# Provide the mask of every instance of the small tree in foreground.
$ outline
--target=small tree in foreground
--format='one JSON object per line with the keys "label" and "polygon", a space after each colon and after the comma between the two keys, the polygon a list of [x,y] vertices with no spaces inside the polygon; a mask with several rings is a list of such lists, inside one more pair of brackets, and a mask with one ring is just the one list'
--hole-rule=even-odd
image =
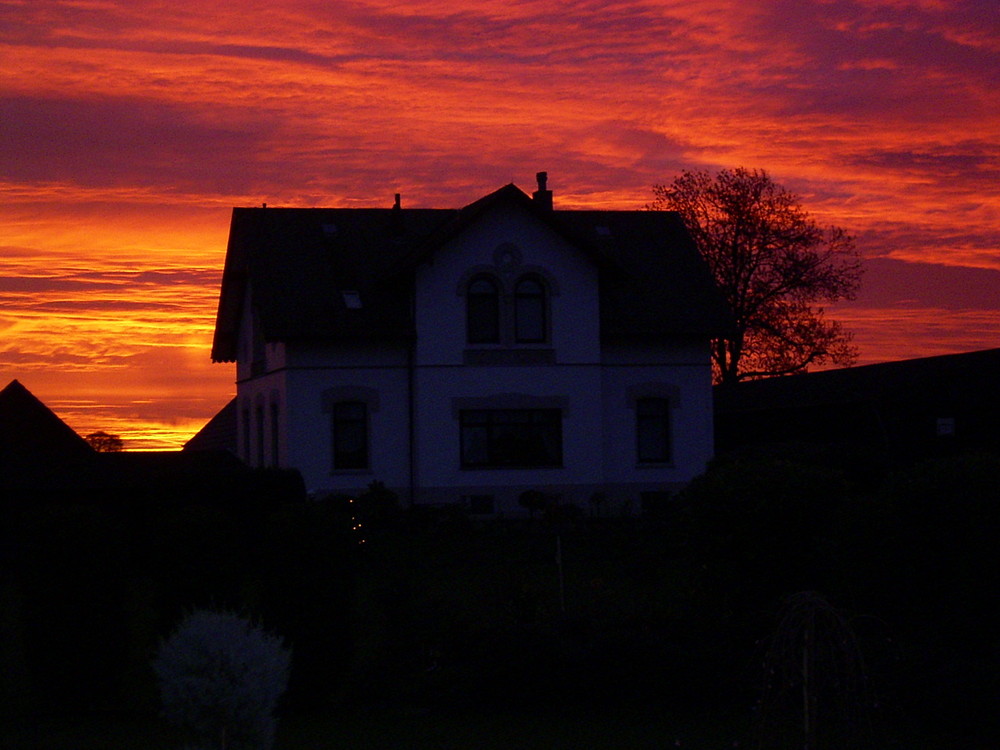
{"label": "small tree in foreground", "polygon": [[822,304],[853,298],[860,283],[861,266],[851,237],[838,227],[822,228],[803,210],[798,197],[776,184],[764,170],[721,170],[714,178],[706,172],[684,172],[668,185],[654,185],[654,201],[646,208],[679,212],[733,312],[735,325],[728,336],[712,342],[713,371],[717,382],[727,384],[741,380],[805,371],[809,366],[827,363],[850,365],[857,357],[849,334],[837,322],[825,320]]}
{"label": "small tree in foreground", "polygon": [[274,710],[288,682],[290,654],[278,637],[270,635],[251,622],[233,613],[199,610],[188,615],[173,634],[162,645],[153,666],[159,680],[165,718],[183,731],[196,746],[221,750],[269,750],[273,745],[275,726]]}
{"label": "small tree in foreground", "polygon": [[764,687],[760,708],[760,748],[802,748],[806,750],[823,750],[827,748],[855,748],[861,750],[875,746],[872,711],[874,704],[870,691],[863,656],[851,624],[848,619],[822,596],[814,592],[799,592],[786,599],[764,661]]}

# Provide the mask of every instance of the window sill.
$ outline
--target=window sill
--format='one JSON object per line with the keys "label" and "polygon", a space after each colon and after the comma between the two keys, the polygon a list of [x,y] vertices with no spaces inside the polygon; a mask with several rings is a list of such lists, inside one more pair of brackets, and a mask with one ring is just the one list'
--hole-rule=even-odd
{"label": "window sill", "polygon": [[562,465],[546,465],[542,466],[520,465],[489,465],[467,466],[464,465],[459,467],[461,471],[502,471],[506,470],[521,471],[543,471],[562,470],[566,467]]}
{"label": "window sill", "polygon": [[463,362],[467,365],[491,366],[504,365],[546,365],[555,363],[555,356],[553,348],[527,345],[519,345],[524,348],[483,348],[465,349],[463,353]]}

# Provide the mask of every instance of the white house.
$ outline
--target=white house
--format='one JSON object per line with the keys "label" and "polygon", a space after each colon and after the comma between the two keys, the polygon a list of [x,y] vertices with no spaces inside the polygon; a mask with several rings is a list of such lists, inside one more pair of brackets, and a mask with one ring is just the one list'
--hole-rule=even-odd
{"label": "white house", "polygon": [[235,208],[233,214],[212,353],[215,362],[236,362],[238,452],[251,465],[297,468],[315,493],[356,493],[377,479],[411,503],[461,503],[474,513],[518,515],[520,493],[536,489],[582,507],[599,491],[613,503],[639,503],[680,487],[703,470],[712,453],[712,393],[708,341],[728,320],[726,309],[678,216],[672,212],[555,210],[542,172],[532,198],[511,183],[462,209],[403,209],[363,209]]}

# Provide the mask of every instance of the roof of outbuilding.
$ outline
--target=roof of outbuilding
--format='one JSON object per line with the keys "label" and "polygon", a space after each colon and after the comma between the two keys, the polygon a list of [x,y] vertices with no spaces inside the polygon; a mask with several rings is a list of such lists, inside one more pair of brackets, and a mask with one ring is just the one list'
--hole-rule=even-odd
{"label": "roof of outbuilding", "polygon": [[[405,339],[413,336],[409,294],[417,266],[493,208],[509,204],[545,223],[595,262],[601,270],[601,336],[616,338],[650,338],[674,335],[712,336],[730,321],[726,307],[678,215],[671,212],[636,211],[547,210],[511,183],[461,209],[406,209],[234,208],[212,352],[214,361],[234,361],[240,320],[248,289],[252,287],[252,309],[267,341]],[[361,306],[349,306],[343,291],[357,292]]]}
{"label": "roof of outbuilding", "polygon": [[95,453],[89,444],[37,398],[23,385],[16,378],[0,391],[0,462],[7,460],[21,462],[28,460],[43,462],[56,461],[62,458],[89,456]]}
{"label": "roof of outbuilding", "polygon": [[183,446],[183,451],[227,451],[235,455],[237,451],[237,402],[235,396],[193,436]]}
{"label": "roof of outbuilding", "polygon": [[980,404],[996,403],[997,399],[992,397],[1000,370],[1000,349],[984,350],[881,363],[750,381],[715,388],[715,408],[719,414],[749,413],[780,409],[799,409],[820,406],[835,406],[861,402],[921,403],[962,400]]}

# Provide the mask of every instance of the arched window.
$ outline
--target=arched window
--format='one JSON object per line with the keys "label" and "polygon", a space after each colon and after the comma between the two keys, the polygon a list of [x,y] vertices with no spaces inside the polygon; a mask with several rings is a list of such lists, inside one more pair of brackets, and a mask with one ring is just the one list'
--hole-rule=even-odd
{"label": "arched window", "polygon": [[534,275],[521,278],[515,286],[514,295],[515,341],[519,343],[534,343],[543,342],[547,339],[546,302],[546,289],[541,279]]}
{"label": "arched window", "polygon": [[470,281],[466,291],[467,333],[467,339],[469,343],[500,343],[500,319],[499,290],[496,282],[490,276],[477,276]]}

